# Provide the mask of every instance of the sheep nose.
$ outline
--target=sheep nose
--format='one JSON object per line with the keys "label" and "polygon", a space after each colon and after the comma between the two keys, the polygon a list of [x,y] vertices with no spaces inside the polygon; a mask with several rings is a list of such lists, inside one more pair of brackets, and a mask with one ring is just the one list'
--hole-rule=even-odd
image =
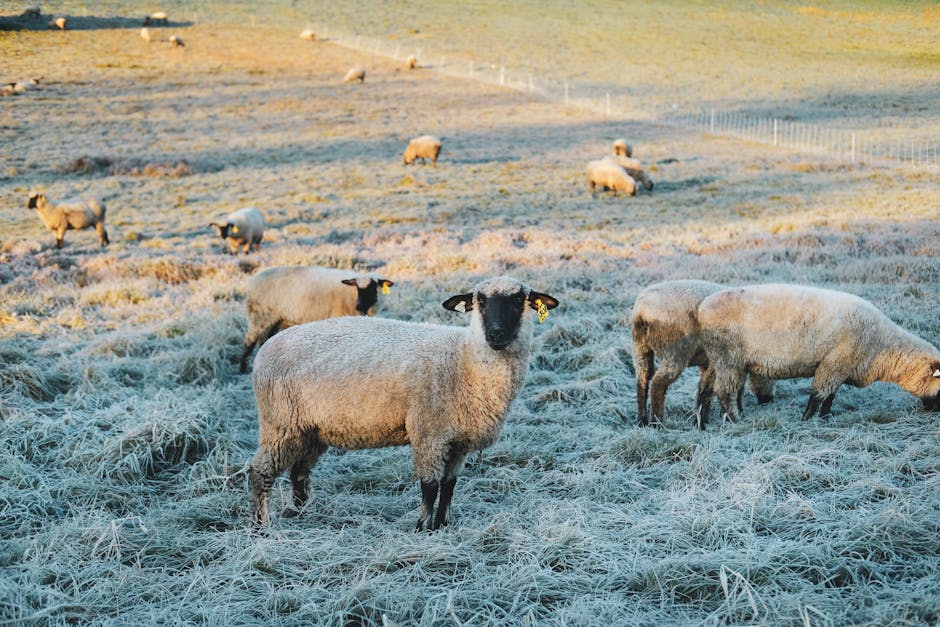
{"label": "sheep nose", "polygon": [[488,345],[495,350],[501,350],[507,346],[511,341],[511,334],[506,329],[500,328],[489,328],[486,333],[486,340]]}

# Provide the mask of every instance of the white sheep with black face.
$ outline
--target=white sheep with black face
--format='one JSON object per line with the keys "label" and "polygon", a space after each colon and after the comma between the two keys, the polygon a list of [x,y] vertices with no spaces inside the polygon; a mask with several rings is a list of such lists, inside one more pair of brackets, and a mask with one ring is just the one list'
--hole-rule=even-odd
{"label": "white sheep with black face", "polygon": [[41,192],[30,196],[28,203],[28,208],[36,210],[46,227],[55,233],[57,248],[62,248],[66,230],[81,230],[89,228],[95,228],[99,238],[100,247],[106,247],[110,242],[105,226],[106,205],[99,199],[91,197],[87,198],[73,198],[54,203]]}
{"label": "white sheep with black face", "polygon": [[228,214],[222,222],[212,222],[208,225],[216,228],[219,236],[226,241],[232,255],[237,254],[241,246],[244,250],[247,255],[251,249],[259,250],[265,225],[264,215],[259,209],[252,207],[247,207]]}
{"label": "white sheep with black face", "polygon": [[636,181],[629,175],[625,169],[616,163],[605,159],[588,162],[586,170],[587,170],[589,188],[593,195],[599,187],[602,190],[609,190],[615,193],[621,193],[631,196],[636,196]]}
{"label": "white sheep with black face", "polygon": [[292,505],[284,514],[294,516],[308,499],[309,473],[328,446],[356,449],[411,444],[414,474],[421,482],[422,502],[416,530],[432,530],[448,523],[448,511],[458,474],[467,455],[495,443],[509,406],[523,385],[532,344],[532,319],[538,309],[540,319],[559,303],[554,297],[534,291],[516,279],[503,276],[482,281],[471,292],[450,297],[442,305],[449,310],[467,312],[471,319],[468,328],[364,317],[340,317],[296,326],[274,336],[260,350],[255,361],[254,386],[259,415],[259,448],[249,467],[253,522],[258,526],[267,522],[270,487],[277,476],[289,467],[293,493]]}
{"label": "white sheep with black face", "polygon": [[654,187],[654,183],[644,169],[641,162],[637,159],[620,155],[608,155],[605,160],[615,163],[620,166],[637,182],[641,184],[647,191],[651,191]]}
{"label": "white sheep with black face", "polygon": [[811,394],[802,418],[829,414],[837,390],[843,383],[863,388],[876,381],[891,382],[920,398],[927,409],[940,410],[940,351],[928,342],[904,330],[868,301],[845,292],[791,284],[766,284],[720,291],[704,299],[697,310],[703,345],[714,372],[714,389],[725,412],[734,421],[740,416],[733,401],[747,372],[770,379],[812,377]]}
{"label": "white sheep with black face", "polygon": [[374,274],[332,268],[301,266],[280,266],[265,269],[249,279],[246,288],[246,301],[248,325],[240,367],[241,372],[247,372],[247,361],[253,349],[280,331],[299,324],[335,317],[354,315],[375,315],[379,309],[379,292],[387,293],[393,282]]}
{"label": "white sheep with black face", "polygon": [[366,74],[366,70],[361,67],[352,67],[347,73],[344,77],[343,82],[346,83],[358,81],[363,84],[365,79]]}

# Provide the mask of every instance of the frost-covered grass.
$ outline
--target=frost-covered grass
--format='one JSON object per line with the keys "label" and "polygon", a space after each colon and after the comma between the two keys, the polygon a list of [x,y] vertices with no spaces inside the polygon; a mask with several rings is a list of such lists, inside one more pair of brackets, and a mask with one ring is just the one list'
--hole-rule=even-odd
{"label": "frost-covered grass", "polygon": [[[760,407],[748,396],[742,422],[691,429],[696,376],[690,371],[670,389],[666,430],[638,428],[626,316],[638,291],[656,280],[689,277],[726,282],[794,281],[844,289],[870,299],[910,331],[936,342],[940,227],[936,175],[839,163],[653,125],[613,122],[504,90],[402,69],[386,59],[298,39],[293,29],[195,26],[183,31],[185,50],[144,43],[134,29],[19,33],[0,38],[0,48],[16,77],[45,72],[44,89],[4,100],[0,162],[0,592],[0,623],[419,624],[934,624],[940,621],[940,436],[937,415],[922,412],[917,401],[889,384],[839,391],[832,418],[800,422],[808,382],[782,382],[773,404]],[[509,271],[562,301],[542,327],[527,381],[496,445],[471,460],[458,482],[451,528],[431,534],[412,533],[420,497],[406,448],[327,453],[313,474],[311,500],[299,518],[278,515],[289,498],[288,481],[279,479],[272,494],[273,525],[265,535],[249,531],[245,467],[255,450],[258,424],[249,377],[237,375],[244,326],[243,281],[259,268],[290,262],[377,269],[395,281],[383,316],[462,324],[439,303],[483,276]],[[25,203],[34,188],[58,197],[91,191],[107,198],[112,246],[101,252],[92,232],[68,232],[62,251]],[[582,168],[620,136],[629,137],[657,184],[653,192],[628,199],[588,194]],[[270,224],[260,254],[225,256],[207,222],[246,204],[262,207]],[[408,138],[426,131],[446,138],[438,167],[402,167],[399,157]],[[172,176],[125,169],[72,167],[82,157],[143,164],[186,163],[191,171]],[[365,85],[340,85],[345,70],[363,62],[370,67]]]}

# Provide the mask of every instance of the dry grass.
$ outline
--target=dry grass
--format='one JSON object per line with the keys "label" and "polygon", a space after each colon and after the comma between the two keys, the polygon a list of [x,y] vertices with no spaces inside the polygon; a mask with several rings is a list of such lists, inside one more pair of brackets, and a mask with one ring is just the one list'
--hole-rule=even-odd
{"label": "dry grass", "polygon": [[[688,372],[669,390],[667,430],[638,429],[626,316],[638,291],[655,280],[690,277],[733,283],[792,280],[843,289],[870,299],[906,328],[933,341],[939,334],[937,175],[826,162],[804,155],[647,124],[607,120],[501,89],[445,78],[432,71],[407,72],[391,61],[297,37],[300,28],[210,26],[203,19],[179,27],[186,49],[145,43],[131,26],[0,34],[0,55],[13,78],[44,74],[43,89],[0,102],[12,114],[1,126],[0,187],[0,623],[419,624],[936,624],[940,619],[940,435],[936,415],[920,412],[916,400],[888,384],[840,391],[831,419],[800,422],[807,382],[782,382],[774,403],[760,408],[748,397],[742,422],[691,429],[696,377]],[[244,469],[256,446],[257,417],[249,378],[236,374],[245,325],[242,285],[256,269],[290,262],[376,269],[396,282],[383,316],[460,324],[439,302],[483,276],[510,271],[562,301],[542,328],[526,384],[496,445],[470,464],[458,482],[453,526],[428,536],[411,532],[420,496],[405,448],[327,453],[314,474],[311,501],[299,518],[274,517],[270,534],[249,533]],[[811,11],[771,2],[752,19],[780,18],[783,33],[798,20],[828,20],[826,63],[862,64],[861,56],[836,62],[846,32],[862,48],[865,28],[894,42],[912,11],[822,5]],[[59,198],[89,191],[106,197],[112,245],[102,252],[93,233],[69,231],[62,251],[25,204],[34,188]],[[655,191],[628,199],[588,193],[582,167],[627,136],[654,175]],[[631,7],[649,19],[632,33],[645,41],[661,30],[646,12],[661,12],[676,31],[701,26],[705,60],[715,34],[735,26],[736,4],[690,9],[658,3]],[[269,224],[260,254],[227,257],[207,223],[247,204],[262,207]],[[88,155],[105,155],[112,163],[189,164],[188,176],[140,176],[129,170],[62,171]],[[767,54],[757,38],[739,45],[770,83],[767,98],[788,87],[787,54]],[[490,35],[494,50],[535,53],[520,18],[534,7],[522,2]],[[399,157],[409,137],[427,132],[445,137],[438,167],[402,167]],[[386,35],[445,37],[433,5],[388,22]],[[649,89],[698,85],[697,51],[663,45],[658,54],[677,53],[670,85],[649,73]],[[571,52],[578,34],[594,26],[572,20],[564,57],[535,60],[593,69],[594,52]],[[486,3],[450,34],[480,42],[493,7]],[[341,85],[345,70],[361,63],[370,69],[364,85]],[[555,3],[525,28],[557,31]],[[275,513],[288,501],[288,482],[280,480],[272,496]],[[805,73],[807,84],[824,85],[825,63]],[[365,9],[377,33],[390,13]],[[874,73],[897,82],[926,80],[916,67],[911,77]],[[341,22],[341,2],[322,11]],[[252,14],[232,3],[236,19]],[[809,97],[806,116],[820,111]]]}

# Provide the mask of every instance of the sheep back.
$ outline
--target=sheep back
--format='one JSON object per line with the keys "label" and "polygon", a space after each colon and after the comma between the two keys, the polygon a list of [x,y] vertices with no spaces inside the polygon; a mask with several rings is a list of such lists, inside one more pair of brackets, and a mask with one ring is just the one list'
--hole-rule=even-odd
{"label": "sheep back", "polygon": [[610,190],[614,192],[620,192],[632,196],[636,195],[636,181],[620,166],[612,161],[604,160],[590,161],[587,166],[588,183],[592,194],[599,187],[603,190]]}

